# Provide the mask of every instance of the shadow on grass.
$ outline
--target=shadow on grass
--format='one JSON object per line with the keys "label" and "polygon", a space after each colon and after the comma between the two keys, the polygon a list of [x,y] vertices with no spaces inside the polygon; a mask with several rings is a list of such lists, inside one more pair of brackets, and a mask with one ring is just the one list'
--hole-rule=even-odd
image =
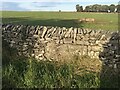
{"label": "shadow on grass", "polygon": [[2,18],[3,22],[3,24],[9,24],[9,23],[13,24],[17,24],[30,25],[35,25],[48,26],[52,26],[56,27],[54,26],[63,27],[68,27],[66,28],[73,27],[77,27],[82,28],[83,27],[83,23],[81,22],[82,23],[76,21],[78,20],[75,19],[70,19],[68,20],[64,19],[66,20],[62,19],[64,20],[58,19],[41,19],[37,18],[39,19],[35,18],[37,19],[33,19],[26,17],[28,18],[21,18],[17,17],[19,18]]}
{"label": "shadow on grass", "polygon": [[15,23],[28,20],[28,17],[18,17],[14,18],[16,17],[12,18],[13,17],[9,18],[2,18],[3,25],[4,24],[11,23]]}

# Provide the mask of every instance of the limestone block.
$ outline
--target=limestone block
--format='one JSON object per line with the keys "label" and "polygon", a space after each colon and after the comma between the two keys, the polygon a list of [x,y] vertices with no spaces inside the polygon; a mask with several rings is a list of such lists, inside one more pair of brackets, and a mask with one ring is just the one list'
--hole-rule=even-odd
{"label": "limestone block", "polygon": [[82,40],[84,37],[79,34],[78,33],[76,39],[78,40]]}
{"label": "limestone block", "polygon": [[74,30],[74,44],[76,40],[77,29],[76,27]]}
{"label": "limestone block", "polygon": [[67,37],[70,37],[70,33],[72,32],[73,28],[72,26],[71,29],[70,27],[68,31],[65,35],[65,39]]}
{"label": "limestone block", "polygon": [[49,38],[46,38],[46,41],[51,41],[53,39]]}
{"label": "limestone block", "polygon": [[53,35],[52,36],[58,37],[59,30],[57,30],[57,27]]}
{"label": "limestone block", "polygon": [[96,40],[94,39],[89,39],[88,42],[91,43],[95,44]]}
{"label": "limestone block", "polygon": [[64,41],[65,45],[67,43],[73,43],[73,40],[70,38],[65,38]]}
{"label": "limestone block", "polygon": [[12,40],[11,42],[10,40],[10,43],[15,44],[16,42]]}
{"label": "limestone block", "polygon": [[91,30],[93,31],[90,33],[90,36],[95,36],[95,32],[96,34],[95,30]]}
{"label": "limestone block", "polygon": [[44,36],[45,36],[47,31],[47,27],[44,27],[43,30],[42,36],[40,37],[44,38]]}
{"label": "limestone block", "polygon": [[60,42],[59,38],[58,40],[55,40],[56,44],[59,44]]}
{"label": "limestone block", "polygon": [[60,44],[64,44],[64,40],[60,40]]}
{"label": "limestone block", "polygon": [[10,43],[10,47],[13,47],[15,45],[12,43]]}
{"label": "limestone block", "polygon": [[32,57],[35,57],[35,54],[31,54]]}
{"label": "limestone block", "polygon": [[39,35],[33,35],[33,38],[39,38]]}
{"label": "limestone block", "polygon": [[118,68],[117,67],[117,64],[114,64],[114,69]]}
{"label": "limestone block", "polygon": [[101,40],[107,40],[106,35],[103,34],[100,39]]}
{"label": "limestone block", "polygon": [[76,44],[84,45],[88,45],[91,44],[87,41],[81,40],[83,41],[78,40],[77,39]]}
{"label": "limestone block", "polygon": [[38,43],[35,43],[34,47],[38,48],[39,47]]}
{"label": "limestone block", "polygon": [[95,43],[98,45],[101,45],[101,42],[98,40],[97,39]]}
{"label": "limestone block", "polygon": [[58,40],[59,38],[60,37],[55,37],[55,36],[51,38],[54,40]]}
{"label": "limestone block", "polygon": [[56,31],[56,26],[51,33],[53,35]]}
{"label": "limestone block", "polygon": [[82,46],[82,50],[81,48],[82,52],[81,50],[82,54],[83,55],[87,55],[88,53],[87,46]]}
{"label": "limestone block", "polygon": [[95,52],[94,54],[95,58],[99,59],[99,52]]}
{"label": "limestone block", "polygon": [[58,30],[58,34],[59,36],[62,32],[62,31],[60,27],[56,29]]}
{"label": "limestone block", "polygon": [[98,52],[101,51],[101,47],[99,46],[91,46],[91,50],[94,51]]}
{"label": "limestone block", "polygon": [[78,28],[78,30],[77,34],[81,34],[80,35],[82,34],[81,29],[82,28]]}
{"label": "limestone block", "polygon": [[87,34],[87,30],[85,29],[81,29],[84,36],[85,35]]}
{"label": "limestone block", "polygon": [[22,50],[24,51],[28,49],[28,45],[23,45],[22,49],[23,48]]}
{"label": "limestone block", "polygon": [[25,40],[28,42],[30,42],[32,40],[28,38],[28,39]]}
{"label": "limestone block", "polygon": [[89,31],[89,29],[85,29],[87,30],[87,34],[89,34],[89,36],[92,32],[91,28]]}
{"label": "limestone block", "polygon": [[120,55],[116,55],[117,58],[120,58]]}
{"label": "limestone block", "polygon": [[94,53],[94,51],[91,51],[90,54],[90,55],[93,59]]}

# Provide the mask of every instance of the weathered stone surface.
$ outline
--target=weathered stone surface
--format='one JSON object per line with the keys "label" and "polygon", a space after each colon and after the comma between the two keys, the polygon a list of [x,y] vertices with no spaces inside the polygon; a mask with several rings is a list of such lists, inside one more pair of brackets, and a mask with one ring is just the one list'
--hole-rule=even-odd
{"label": "weathered stone surface", "polygon": [[73,40],[70,38],[65,38],[64,41],[65,45],[67,43],[68,44],[69,42],[69,44],[73,43]]}
{"label": "weathered stone surface", "polygon": [[66,32],[65,37],[65,38],[68,37],[70,37],[70,33],[72,32],[73,28],[72,27]]}
{"label": "weathered stone surface", "polygon": [[42,36],[41,36],[43,39],[47,31],[47,27],[44,27],[43,30]]}
{"label": "weathered stone surface", "polygon": [[[21,55],[30,56],[34,57],[39,60],[47,59],[45,58],[52,60],[52,59],[59,60],[64,58],[68,59],[73,58],[74,55],[87,55],[91,57],[92,58],[99,58],[103,60],[106,64],[106,62],[110,64],[113,63],[119,62],[120,58],[120,54],[119,52],[120,46],[119,44],[120,40],[120,36],[118,32],[98,30],[93,30],[77,28],[72,28],[74,27],[69,28],[61,27],[63,28],[58,27],[44,26],[32,26],[26,25],[28,26],[22,25],[11,25],[7,24],[9,25],[2,25],[2,39],[8,42],[10,46],[18,49],[18,54]],[[117,68],[117,65],[111,65],[115,68]]]}

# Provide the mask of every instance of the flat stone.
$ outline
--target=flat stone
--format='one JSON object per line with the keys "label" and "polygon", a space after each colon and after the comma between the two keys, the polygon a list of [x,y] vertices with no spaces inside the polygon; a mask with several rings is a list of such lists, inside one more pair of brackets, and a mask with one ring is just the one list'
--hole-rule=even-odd
{"label": "flat stone", "polygon": [[39,35],[33,35],[34,38],[39,38]]}
{"label": "flat stone", "polygon": [[9,42],[13,44],[17,42],[14,41]]}
{"label": "flat stone", "polygon": [[91,46],[91,50],[94,51],[99,52],[97,51],[101,51],[101,47],[97,46]]}
{"label": "flat stone", "polygon": [[74,42],[70,39],[72,38],[65,38],[64,41],[65,45],[67,43],[71,43]]}
{"label": "flat stone", "polygon": [[72,33],[73,28],[72,26],[65,35],[65,38],[70,36],[71,31]]}
{"label": "flat stone", "polygon": [[43,39],[47,31],[47,27],[44,27],[43,30],[42,36],[41,36]]}
{"label": "flat stone", "polygon": [[85,45],[89,45],[89,42],[87,41],[81,41],[77,40],[76,43],[76,44]]}
{"label": "flat stone", "polygon": [[75,28],[74,31],[74,43],[76,40],[77,28]]}

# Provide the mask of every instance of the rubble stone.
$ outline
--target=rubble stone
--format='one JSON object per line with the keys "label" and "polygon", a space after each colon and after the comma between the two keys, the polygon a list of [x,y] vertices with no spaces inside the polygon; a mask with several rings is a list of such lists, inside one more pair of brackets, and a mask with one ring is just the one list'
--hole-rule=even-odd
{"label": "rubble stone", "polygon": [[[113,63],[119,62],[120,58],[120,54],[119,52],[120,46],[119,48],[120,37],[119,33],[115,31],[111,31],[95,30],[83,29],[79,28],[75,28],[71,27],[72,28],[58,27],[40,26],[32,26],[26,25],[28,26],[22,25],[13,25],[5,24],[7,25],[2,25],[2,39],[7,41],[11,47],[17,48],[19,52],[18,53],[19,55],[23,55],[35,57],[37,59],[41,60],[45,58],[46,58],[50,60],[54,59],[57,60],[65,58],[72,58],[73,54],[79,53],[77,54],[82,55],[87,55],[91,57],[92,58],[99,58],[108,63],[115,62]],[[117,68],[117,64],[113,65],[113,68]]]}

